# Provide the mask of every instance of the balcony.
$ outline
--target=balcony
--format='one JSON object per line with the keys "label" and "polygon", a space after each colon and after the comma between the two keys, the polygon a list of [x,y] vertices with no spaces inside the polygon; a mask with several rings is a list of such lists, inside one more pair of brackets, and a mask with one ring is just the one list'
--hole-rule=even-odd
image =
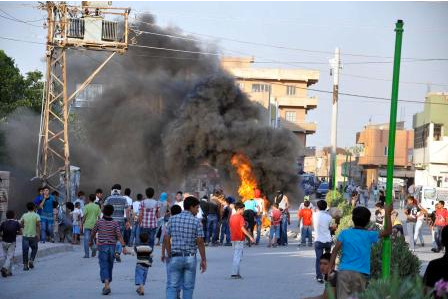
{"label": "balcony", "polygon": [[317,124],[314,122],[294,122],[286,121],[285,119],[281,119],[279,122],[279,127],[288,129],[294,132],[298,132],[308,134],[312,134],[316,132],[317,128]]}
{"label": "balcony", "polygon": [[279,106],[280,107],[284,106],[293,107],[302,107],[308,110],[309,109],[314,109],[317,107],[317,103],[318,99],[315,97],[307,97],[287,96],[283,96],[281,97],[276,97],[276,100]]}

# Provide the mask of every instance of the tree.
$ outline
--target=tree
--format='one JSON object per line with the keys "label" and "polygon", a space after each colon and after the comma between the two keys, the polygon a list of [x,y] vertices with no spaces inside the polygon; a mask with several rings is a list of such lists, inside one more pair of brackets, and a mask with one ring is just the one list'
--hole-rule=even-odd
{"label": "tree", "polygon": [[20,71],[16,66],[14,60],[10,57],[2,50],[0,50],[0,120],[5,120],[8,114],[9,114],[19,107],[27,107],[37,112],[40,112],[41,106],[43,87],[42,74],[40,71],[36,71],[28,72],[25,78],[21,75]]}

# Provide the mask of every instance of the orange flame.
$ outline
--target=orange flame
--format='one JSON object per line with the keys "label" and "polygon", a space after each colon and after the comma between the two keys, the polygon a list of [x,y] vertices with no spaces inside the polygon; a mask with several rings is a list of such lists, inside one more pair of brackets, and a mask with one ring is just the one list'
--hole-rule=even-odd
{"label": "orange flame", "polygon": [[236,171],[240,178],[240,184],[238,192],[241,197],[243,202],[248,199],[255,198],[255,189],[257,189],[257,181],[252,169],[250,161],[244,154],[238,153],[232,156],[231,160],[231,164],[235,167]]}

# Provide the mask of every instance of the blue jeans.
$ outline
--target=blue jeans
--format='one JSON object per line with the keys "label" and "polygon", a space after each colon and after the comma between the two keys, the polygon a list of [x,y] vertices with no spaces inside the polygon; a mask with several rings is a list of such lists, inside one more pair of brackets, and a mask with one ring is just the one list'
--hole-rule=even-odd
{"label": "blue jeans", "polygon": [[53,220],[43,219],[41,219],[41,241],[45,243],[46,239],[47,236],[51,238],[53,237]]}
{"label": "blue jeans", "polygon": [[288,218],[286,213],[283,213],[281,219],[281,225],[279,243],[281,245],[287,245],[288,243],[287,230],[288,222]]}
{"label": "blue jeans", "polygon": [[256,216],[255,218],[257,227],[257,231],[256,244],[259,244],[261,235],[262,221],[262,216],[260,215],[261,216]]}
{"label": "blue jeans", "polygon": [[131,246],[138,245],[139,245],[140,241],[139,239],[140,231],[140,227],[137,222],[135,222],[131,232],[130,244]]}
{"label": "blue jeans", "polygon": [[[120,255],[122,251],[122,246],[120,242],[118,240],[117,243],[115,247],[115,252]],[[119,222],[120,229],[122,237],[123,236],[124,236],[125,227],[125,223],[121,222]]]}
{"label": "blue jeans", "polygon": [[324,251],[329,253],[331,250],[331,242],[326,242],[324,243],[317,241],[315,243],[315,248],[316,260],[315,264],[316,274],[316,279],[319,278],[323,278],[323,276],[320,270],[320,259]]}
{"label": "blue jeans", "polygon": [[210,241],[215,242],[218,240],[217,231],[218,220],[218,216],[215,214],[209,214],[207,217],[207,221],[206,242],[209,243]]}
{"label": "blue jeans", "polygon": [[[140,228],[140,233],[147,233],[149,236],[149,245],[152,249],[154,246],[155,240],[155,236],[158,228],[142,228],[144,227]],[[140,245],[141,243],[140,238],[138,238],[139,242]]]}
{"label": "blue jeans", "polygon": [[100,276],[101,280],[104,284],[105,280],[108,280],[110,283],[112,280],[112,273],[115,255],[116,247],[116,245],[99,245],[98,248],[98,256],[100,268]]}
{"label": "blue jeans", "polygon": [[196,256],[188,256],[184,257],[171,257],[168,262],[167,267],[167,272],[168,276],[167,280],[166,297],[168,299],[177,299],[178,289],[182,288],[183,292],[183,299],[192,299],[195,284],[196,268],[197,263]]}
{"label": "blue jeans", "polygon": [[301,231],[301,244],[305,244],[306,242],[307,237],[308,239],[308,244],[312,245],[312,228],[311,226],[307,226],[303,225]]}
{"label": "blue jeans", "polygon": [[231,244],[230,231],[229,222],[227,221],[222,221],[221,226],[221,232],[220,239],[220,243],[223,243],[224,239],[224,235],[226,238],[226,242],[227,244]]}
{"label": "blue jeans", "polygon": [[270,232],[269,237],[271,241],[274,237],[275,234],[275,238],[278,239],[280,235],[280,225],[271,225],[270,228]]}
{"label": "blue jeans", "polygon": [[[89,241],[90,239],[92,229],[88,229],[84,228],[84,246],[85,256],[89,257],[90,253]],[[97,242],[94,239],[94,243],[92,247],[92,250],[95,250],[96,246],[95,242]]]}
{"label": "blue jeans", "polygon": [[138,264],[136,264],[135,273],[135,285],[145,285],[146,279],[147,279],[148,267]]}
{"label": "blue jeans", "polygon": [[[28,265],[28,260],[34,261],[35,258],[38,250],[38,243],[36,239],[36,237],[25,237],[25,235],[22,239],[22,245],[23,263],[24,265]],[[31,256],[29,259],[29,250],[31,247]]]}

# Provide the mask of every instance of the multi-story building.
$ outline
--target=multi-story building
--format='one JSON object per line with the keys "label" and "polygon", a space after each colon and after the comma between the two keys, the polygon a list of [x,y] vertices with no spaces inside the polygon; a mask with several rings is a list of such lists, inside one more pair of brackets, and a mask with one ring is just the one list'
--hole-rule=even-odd
{"label": "multi-story building", "polygon": [[277,127],[283,127],[292,131],[303,145],[306,146],[306,135],[315,133],[316,129],[316,123],[306,121],[306,117],[308,110],[317,108],[317,98],[307,96],[307,90],[309,86],[318,82],[319,78],[319,72],[311,70],[293,69],[263,68],[256,68],[252,66],[254,60],[251,58],[242,58],[228,57],[221,60],[222,65],[228,72],[234,76],[241,90],[248,94],[250,99],[259,103],[266,109],[266,120],[267,124]]}
{"label": "multi-story building", "polygon": [[[363,166],[363,182],[369,187],[373,184],[378,184],[378,177],[385,177],[387,173],[388,137],[389,135],[389,124],[369,125],[365,126],[363,131],[357,133],[357,143],[362,149],[359,155],[358,165]],[[412,159],[414,139],[414,134],[413,130],[406,130],[404,127],[404,122],[398,122],[396,129],[395,151],[394,164],[394,178],[410,179],[414,177],[414,172],[411,170],[412,166]]]}
{"label": "multi-story building", "polygon": [[414,154],[415,176],[415,184],[418,185],[433,187],[448,187],[448,93],[428,93],[424,106],[424,111],[413,115],[414,141]]}

